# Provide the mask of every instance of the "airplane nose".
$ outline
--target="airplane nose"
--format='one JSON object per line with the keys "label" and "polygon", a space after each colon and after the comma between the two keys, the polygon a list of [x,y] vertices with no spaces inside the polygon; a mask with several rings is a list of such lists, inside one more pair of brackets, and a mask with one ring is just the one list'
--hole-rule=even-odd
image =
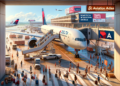
{"label": "airplane nose", "polygon": [[86,41],[81,43],[80,44],[81,48],[84,49],[87,47],[87,42]]}

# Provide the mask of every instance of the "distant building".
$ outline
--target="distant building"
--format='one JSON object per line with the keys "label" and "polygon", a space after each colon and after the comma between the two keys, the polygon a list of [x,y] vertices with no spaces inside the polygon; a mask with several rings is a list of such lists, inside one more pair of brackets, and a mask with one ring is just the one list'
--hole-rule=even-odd
{"label": "distant building", "polygon": [[40,27],[44,24],[41,22],[37,22],[34,20],[29,20],[30,24],[30,29],[33,30],[40,31],[42,29]]}
{"label": "distant building", "polygon": [[[51,20],[51,24],[53,25],[65,27],[74,28],[79,28],[91,26],[97,27],[99,25],[101,27],[109,27],[109,23],[108,21],[107,23],[105,18],[103,22],[103,19],[98,19],[98,21],[94,22],[80,22],[80,16],[79,18],[80,15],[78,14],[87,14],[87,13],[75,13],[73,14],[67,15],[65,16],[52,19]],[[93,13],[89,13],[88,14],[92,14]]]}
{"label": "distant building", "polygon": [[109,23],[109,27],[114,27],[114,17],[107,17],[106,19],[106,23],[107,21]]}

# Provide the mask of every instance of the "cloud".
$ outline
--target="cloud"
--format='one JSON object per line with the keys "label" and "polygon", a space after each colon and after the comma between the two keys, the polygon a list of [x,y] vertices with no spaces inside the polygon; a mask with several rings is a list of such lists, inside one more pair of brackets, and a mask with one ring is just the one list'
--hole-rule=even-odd
{"label": "cloud", "polygon": [[[9,22],[10,22],[17,19],[18,17],[20,20],[20,22],[27,22],[29,20],[33,20],[42,22],[42,16],[38,16],[34,13],[31,12],[27,13],[21,12],[19,13],[18,13],[14,15],[12,15],[6,18],[6,21]],[[59,14],[55,15],[48,14],[46,17],[46,21],[49,21],[53,18],[60,17]]]}

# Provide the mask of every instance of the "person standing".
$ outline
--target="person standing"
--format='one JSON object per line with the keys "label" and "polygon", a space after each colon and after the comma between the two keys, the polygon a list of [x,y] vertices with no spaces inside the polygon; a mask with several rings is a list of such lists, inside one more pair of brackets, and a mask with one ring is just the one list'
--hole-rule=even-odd
{"label": "person standing", "polygon": [[102,65],[100,69],[100,75],[102,72]]}
{"label": "person standing", "polygon": [[74,81],[76,84],[77,77],[78,76],[74,75]]}
{"label": "person standing", "polygon": [[101,63],[101,56],[100,58],[100,65]]}
{"label": "person standing", "polygon": [[61,78],[61,71],[59,69],[59,78]]}
{"label": "person standing", "polygon": [[59,59],[59,67],[61,63],[61,59]]}
{"label": "person standing", "polygon": [[100,78],[98,74],[98,81],[100,85]]}
{"label": "person standing", "polygon": [[30,72],[32,72],[32,66],[30,66]]}
{"label": "person standing", "polygon": [[71,70],[71,60],[69,64],[70,68]]}
{"label": "person standing", "polygon": [[113,64],[111,60],[111,62],[111,67]]}
{"label": "person standing", "polygon": [[17,58],[18,56],[18,50],[17,52]]}
{"label": "person standing", "polygon": [[51,72],[49,68],[49,80],[51,80]]}
{"label": "person standing", "polygon": [[105,80],[107,78],[109,81],[108,77],[108,74],[106,70],[106,76]]}
{"label": "person standing", "polygon": [[21,69],[22,67],[22,60],[21,62]]}
{"label": "person standing", "polygon": [[103,59],[102,61],[102,67],[103,65]]}

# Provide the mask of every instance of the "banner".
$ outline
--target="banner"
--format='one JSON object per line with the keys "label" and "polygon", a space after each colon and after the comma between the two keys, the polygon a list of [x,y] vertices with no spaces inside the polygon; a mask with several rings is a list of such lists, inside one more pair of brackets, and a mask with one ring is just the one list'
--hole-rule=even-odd
{"label": "banner", "polygon": [[114,31],[111,31],[99,30],[99,38],[107,39],[114,40]]}
{"label": "banner", "polygon": [[87,5],[87,11],[115,11],[115,5]]}
{"label": "banner", "polygon": [[93,14],[79,14],[79,22],[93,22]]}
{"label": "banner", "polygon": [[106,14],[104,13],[95,13],[93,14],[79,14],[79,22],[105,22],[106,16]]}

